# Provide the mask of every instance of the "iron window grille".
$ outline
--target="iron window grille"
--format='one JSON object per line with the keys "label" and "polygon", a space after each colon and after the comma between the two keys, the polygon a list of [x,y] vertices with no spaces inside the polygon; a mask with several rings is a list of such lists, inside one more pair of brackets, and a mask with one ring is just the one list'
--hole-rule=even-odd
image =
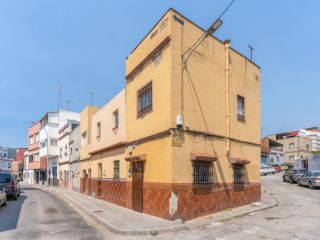
{"label": "iron window grille", "polygon": [[211,185],[213,182],[213,166],[212,162],[198,161],[193,161],[193,185],[196,186],[204,186]]}
{"label": "iron window grille", "polygon": [[245,169],[244,165],[235,164],[233,167],[234,171],[234,184],[237,185],[243,185],[245,182]]}
{"label": "iron window grille", "polygon": [[151,82],[138,91],[138,111],[137,116],[139,117],[151,111],[152,111],[152,82]]}

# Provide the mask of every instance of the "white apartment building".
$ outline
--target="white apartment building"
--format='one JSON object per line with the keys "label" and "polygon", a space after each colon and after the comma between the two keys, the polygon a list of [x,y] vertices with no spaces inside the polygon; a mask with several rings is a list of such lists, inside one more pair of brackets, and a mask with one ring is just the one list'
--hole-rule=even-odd
{"label": "white apartment building", "polygon": [[33,168],[31,171],[29,168],[29,153],[27,150],[24,154],[24,163],[23,178],[23,182],[30,184],[34,184],[34,172]]}
{"label": "white apartment building", "polygon": [[0,146],[0,170],[11,171],[12,167],[12,162],[14,158],[14,156],[10,156],[10,149],[7,147]]}
{"label": "white apartment building", "polygon": [[48,112],[40,121],[41,125],[40,130],[40,161],[46,158],[47,162],[47,184],[57,186],[59,185],[59,154],[60,154],[58,145],[59,133],[59,129],[63,126],[69,121],[71,120],[79,122],[80,120],[79,113],[64,110],[60,109],[59,111],[55,112]]}
{"label": "white apartment building", "polygon": [[311,141],[312,139],[312,151],[320,151],[320,132],[319,128],[313,127],[315,128],[301,129],[299,131],[299,136],[309,138]]}

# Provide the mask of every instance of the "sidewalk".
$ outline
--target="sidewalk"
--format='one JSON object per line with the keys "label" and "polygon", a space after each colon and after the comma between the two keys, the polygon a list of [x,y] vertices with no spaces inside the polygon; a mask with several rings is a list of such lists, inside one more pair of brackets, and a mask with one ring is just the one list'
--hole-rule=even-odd
{"label": "sidewalk", "polygon": [[265,192],[262,193],[262,200],[242,207],[231,209],[197,218],[189,221],[183,222],[181,220],[171,221],[140,213],[111,203],[61,188],[53,187],[49,187],[38,185],[31,185],[43,190],[52,192],[71,203],[105,227],[110,231],[117,234],[126,235],[154,235],[167,232],[172,232],[197,228],[238,217],[277,206],[278,205],[277,201]]}
{"label": "sidewalk", "polygon": [[246,215],[250,215],[250,214],[258,211],[265,210],[274,207],[278,206],[278,202],[268,194],[263,191],[262,192],[261,201],[257,202],[255,202],[251,204],[236,208],[227,209],[220,212],[208,215],[201,217],[185,222],[186,226],[190,229],[192,229],[204,226],[215,223],[229,220],[234,218],[239,217]]}

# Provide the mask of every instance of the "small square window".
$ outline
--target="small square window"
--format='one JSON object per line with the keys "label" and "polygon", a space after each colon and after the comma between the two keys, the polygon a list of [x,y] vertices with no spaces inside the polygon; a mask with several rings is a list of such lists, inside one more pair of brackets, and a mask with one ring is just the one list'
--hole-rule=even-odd
{"label": "small square window", "polygon": [[295,143],[291,142],[290,144],[289,142],[289,149],[294,149],[295,147]]}
{"label": "small square window", "polygon": [[57,139],[50,139],[50,145],[53,146],[57,146],[58,142]]}
{"label": "small square window", "polygon": [[245,121],[245,98],[241,96],[238,95],[237,98],[237,119],[240,121]]}

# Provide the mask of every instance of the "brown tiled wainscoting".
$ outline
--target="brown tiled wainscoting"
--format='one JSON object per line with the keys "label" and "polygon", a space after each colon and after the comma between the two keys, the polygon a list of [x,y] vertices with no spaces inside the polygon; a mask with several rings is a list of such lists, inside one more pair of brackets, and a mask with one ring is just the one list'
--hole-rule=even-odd
{"label": "brown tiled wainscoting", "polygon": [[[261,187],[260,183],[249,183],[239,186],[235,186],[232,184],[218,185],[202,187],[195,186],[191,184],[182,184],[160,183],[144,182],[143,189],[143,213],[171,220],[180,219],[187,220],[208,214],[218,212],[224,209],[237,207],[261,200]],[[132,208],[132,181],[122,181],[103,179],[81,179],[81,183],[80,188],[81,192],[124,207]],[[100,180],[101,195],[97,197],[98,189],[98,184]]]}
{"label": "brown tiled wainscoting", "polygon": [[[228,184],[220,186],[204,187],[195,187],[191,184],[176,184],[154,183],[144,183],[144,213],[171,220],[180,219],[187,220],[208,214],[217,212],[224,209],[237,207],[252,203],[253,202],[261,200],[261,187],[260,183],[250,183],[240,186],[235,186],[232,184]],[[172,205],[170,209],[170,201]]]}
{"label": "brown tiled wainscoting", "polygon": [[[80,182],[80,187],[81,193],[95,197],[115,204],[128,208],[132,208],[131,199],[132,194],[131,189],[131,182],[127,181],[107,179],[98,179],[94,178],[90,179],[89,178],[85,179],[82,178]],[[100,190],[99,188],[100,185]]]}

